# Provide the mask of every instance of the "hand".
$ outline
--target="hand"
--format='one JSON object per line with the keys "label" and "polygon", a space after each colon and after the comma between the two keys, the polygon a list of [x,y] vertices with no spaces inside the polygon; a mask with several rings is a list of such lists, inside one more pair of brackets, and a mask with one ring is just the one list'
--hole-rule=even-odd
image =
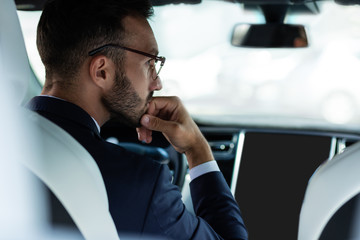
{"label": "hand", "polygon": [[175,97],[154,97],[150,103],[147,113],[142,116],[141,121],[142,127],[137,128],[138,136],[139,140],[149,143],[152,141],[152,132],[153,130],[162,132],[166,138],[178,152],[186,154],[190,169],[200,164],[214,159],[209,145],[199,129],[181,102],[179,98]]}

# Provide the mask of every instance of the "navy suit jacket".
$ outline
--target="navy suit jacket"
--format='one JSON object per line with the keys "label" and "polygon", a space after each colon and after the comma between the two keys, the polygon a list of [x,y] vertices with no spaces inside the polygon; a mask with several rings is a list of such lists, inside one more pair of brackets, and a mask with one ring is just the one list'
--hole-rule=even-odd
{"label": "navy suit jacket", "polygon": [[54,98],[39,96],[33,98],[27,105],[27,107],[55,123],[65,130],[77,140],[92,156],[95,160],[103,177],[109,200],[109,209],[119,233],[138,233],[146,235],[158,235],[170,239],[247,239],[247,233],[238,207],[221,172],[211,172],[194,179],[190,184],[191,194],[196,216],[187,211],[181,199],[181,194],[178,188],[171,183],[171,175],[167,165],[160,164],[154,161],[132,153],[123,148],[102,139],[95,124],[90,115],[81,108],[69,102]]}

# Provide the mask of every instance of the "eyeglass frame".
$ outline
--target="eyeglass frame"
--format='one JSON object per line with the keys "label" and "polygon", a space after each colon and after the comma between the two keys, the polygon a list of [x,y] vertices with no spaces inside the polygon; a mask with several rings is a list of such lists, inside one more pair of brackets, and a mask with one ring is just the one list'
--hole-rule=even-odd
{"label": "eyeglass frame", "polygon": [[[118,48],[136,53],[150,58],[155,60],[155,65],[159,60],[160,62],[160,67],[158,71],[156,73],[156,78],[153,79],[155,80],[157,79],[162,68],[165,63],[166,59],[166,58],[162,56],[158,56],[154,55],[138,50],[126,47],[117,44],[113,44],[109,43],[111,44],[106,44],[90,51],[88,53],[89,56],[93,56],[98,53],[102,51],[104,49],[108,47],[113,47]],[[156,71],[155,67],[154,68]]]}

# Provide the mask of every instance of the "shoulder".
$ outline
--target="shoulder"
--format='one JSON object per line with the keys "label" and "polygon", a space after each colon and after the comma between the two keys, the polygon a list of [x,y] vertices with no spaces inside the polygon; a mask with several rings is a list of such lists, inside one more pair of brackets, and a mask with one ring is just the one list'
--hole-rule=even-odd
{"label": "shoulder", "polygon": [[[102,140],[101,144],[96,144],[91,151],[94,153],[94,158],[97,163],[105,181],[110,185],[115,188],[124,183],[126,184],[125,188],[143,189],[143,191],[148,192],[155,187],[155,182],[157,182],[160,177],[159,176],[163,174],[165,166],[164,165],[145,155],[134,153],[120,146]],[[170,175],[169,169],[168,174]]]}

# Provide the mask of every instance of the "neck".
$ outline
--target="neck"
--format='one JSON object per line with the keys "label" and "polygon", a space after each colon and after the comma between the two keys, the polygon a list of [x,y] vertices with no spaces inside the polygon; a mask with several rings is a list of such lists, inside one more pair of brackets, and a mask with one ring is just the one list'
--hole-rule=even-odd
{"label": "neck", "polygon": [[87,112],[90,116],[94,118],[99,125],[101,126],[110,119],[110,114],[101,103],[101,99],[99,99],[101,96],[91,89],[83,89],[80,91],[73,87],[70,89],[64,89],[59,87],[55,84],[50,88],[44,88],[40,95],[47,95],[56,97],[65,100],[74,104],[80,107]]}

